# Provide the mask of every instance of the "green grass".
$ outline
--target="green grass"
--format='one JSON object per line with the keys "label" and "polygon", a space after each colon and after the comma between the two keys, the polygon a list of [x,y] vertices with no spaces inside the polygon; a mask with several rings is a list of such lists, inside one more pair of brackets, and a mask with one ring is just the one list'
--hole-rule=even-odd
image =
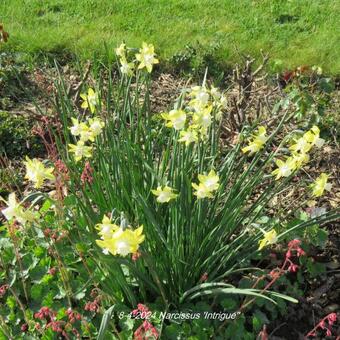
{"label": "green grass", "polygon": [[289,68],[304,64],[322,66],[324,70],[336,75],[340,75],[340,26],[337,20],[340,16],[340,2],[332,0],[259,0],[255,1],[245,0],[186,0],[180,1],[158,0],[100,0],[43,0],[0,0],[0,19],[10,33],[10,42],[4,48],[28,53],[32,55],[42,52],[55,52],[66,50],[77,55],[82,59],[91,57],[95,53],[104,53],[104,41],[111,49],[124,39],[130,46],[138,46],[143,40],[153,43],[163,59],[183,50],[188,43],[194,45],[198,42],[208,48],[218,45],[213,57],[232,63],[240,59],[239,53],[249,53],[258,57],[261,49],[270,53],[273,62],[282,61],[283,67]]}

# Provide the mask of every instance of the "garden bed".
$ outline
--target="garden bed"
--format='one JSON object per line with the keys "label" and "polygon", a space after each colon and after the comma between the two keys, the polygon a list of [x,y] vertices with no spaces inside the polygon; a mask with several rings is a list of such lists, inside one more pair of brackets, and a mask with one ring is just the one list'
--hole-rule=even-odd
{"label": "garden bed", "polygon": [[[299,304],[278,301],[278,307],[259,298],[248,308],[241,307],[249,300],[231,295],[209,298],[182,305],[183,310],[214,312],[242,310],[243,315],[235,321],[203,320],[178,323],[151,319],[155,325],[143,330],[139,321],[125,317],[119,320],[120,312],[124,316],[137,306],[130,295],[143,299],[137,301],[153,311],[163,312],[162,289],[157,297],[153,292],[159,289],[151,266],[159,266],[157,259],[150,265],[145,254],[134,253],[135,259],[121,258],[124,269],[121,279],[129,290],[125,291],[119,281],[112,283],[115,279],[110,267],[116,257],[105,259],[95,241],[95,230],[88,230],[87,224],[101,223],[103,214],[110,214],[117,219],[124,218],[116,214],[100,194],[107,189],[99,180],[106,166],[116,172],[115,163],[110,163],[108,155],[114,159],[115,154],[110,154],[110,148],[120,151],[109,139],[96,139],[97,150],[103,157],[95,156],[93,162],[79,166],[77,161],[72,160],[67,144],[72,142],[68,128],[71,124],[69,114],[77,112],[82,117],[91,116],[91,107],[83,104],[90,86],[100,93],[103,103],[101,119],[106,121],[105,133],[107,137],[122,134],[122,139],[135,138],[134,131],[145,132],[139,125],[131,127],[134,122],[120,99],[111,103],[115,91],[125,91],[125,87],[120,88],[117,67],[107,74],[107,69],[91,71],[89,64],[81,72],[67,65],[58,70],[54,68],[37,69],[23,74],[31,88],[26,88],[27,93],[35,93],[34,101],[22,102],[9,94],[10,101],[6,111],[15,121],[19,113],[28,119],[28,129],[33,122],[41,127],[35,131],[46,140],[47,152],[38,158],[49,158],[49,164],[55,164],[60,187],[49,183],[40,189],[44,196],[35,196],[31,181],[23,180],[24,167],[18,175],[23,184],[19,190],[22,196],[37,204],[44,219],[34,229],[37,244],[31,241],[26,230],[16,223],[8,225],[3,217],[1,250],[3,254],[1,283],[6,300],[1,300],[1,325],[5,339],[10,333],[15,338],[22,332],[52,339],[54,333],[75,337],[79,331],[84,338],[97,338],[101,324],[108,329],[103,338],[131,338],[136,331],[162,333],[163,339],[219,339],[252,339],[258,336],[265,340],[268,333],[271,339],[297,339],[306,335],[324,316],[339,312],[339,221],[331,221],[321,227],[311,224],[308,233],[292,234],[302,240],[306,259],[294,257],[300,268],[298,272],[286,270],[273,286],[276,292],[291,295],[299,300]],[[311,69],[287,78],[286,74],[267,76],[264,69],[254,67],[248,59],[232,73],[218,82],[228,101],[222,115],[221,133],[217,142],[225,151],[248,144],[243,129],[252,129],[256,121],[273,129],[281,118],[283,104],[278,110],[277,103],[286,99],[287,111],[294,116],[274,137],[273,146],[291,131],[298,129],[305,131],[317,121],[321,134],[328,142],[324,149],[313,151],[313,160],[302,168],[283,193],[278,192],[276,197],[256,222],[266,227],[276,224],[275,216],[291,216],[294,223],[299,224],[313,216],[339,207],[339,138],[334,111],[338,101],[337,92],[325,90],[325,78]],[[153,138],[159,138],[159,145],[175,143],[169,136],[169,129],[159,125],[160,115],[172,109],[173,104],[181,94],[186,101],[187,95],[181,90],[203,82],[201,78],[189,79],[170,74],[156,74],[151,84],[146,73],[144,84],[123,85],[132,89],[127,95],[135,111],[154,117],[142,123],[152,125]],[[262,281],[257,282],[260,292],[264,293],[264,283],[271,280],[270,271],[283,264],[290,239],[283,239],[282,243],[269,245],[264,257],[257,252],[248,264],[259,268],[259,272],[231,275],[229,280],[222,280],[223,284],[230,283],[241,289],[246,289],[266,273]],[[309,201],[302,206],[294,204],[305,191],[307,186],[296,188],[300,182],[310,183],[321,172],[331,173],[332,190],[313,202]],[[114,205],[113,197],[119,198],[130,217],[137,215],[155,228],[151,211],[134,208],[124,193],[111,192],[110,202]],[[152,209],[159,209],[147,193],[130,185],[134,181],[141,183],[137,172],[126,178],[122,176],[128,192],[133,192],[135,201],[141,200]],[[267,190],[268,176],[264,177],[243,208],[256,203],[263,191]],[[214,268],[208,268],[195,283],[209,284]],[[143,277],[128,275],[134,260],[149,284],[144,284]],[[74,220],[72,214],[88,199],[93,202]],[[113,114],[117,114],[129,129],[116,128]],[[8,179],[4,194],[17,190],[15,183]],[[151,253],[157,254],[157,248],[147,240]],[[338,323],[332,326],[333,335],[339,333]],[[237,234],[236,225],[234,232],[228,236],[231,243]],[[244,172],[252,162],[251,156],[244,164]],[[6,158],[6,166],[12,162],[15,155]],[[148,167],[141,161],[140,165],[148,175]],[[57,209],[60,202],[68,215]],[[97,257],[104,261],[101,265],[92,259]],[[205,79],[210,89],[213,79]],[[150,225],[148,231],[150,238],[154,237]],[[132,97],[138,92],[140,103]],[[12,253],[11,241],[18,252]],[[47,133],[50,128],[55,133],[53,137]],[[105,323],[105,315],[114,321]],[[131,159],[130,166],[134,169],[136,163]],[[155,217],[161,219],[165,209]],[[50,325],[56,320],[64,323]],[[153,150],[159,152],[157,143]],[[123,163],[123,157],[115,160]],[[208,158],[201,161],[210,164]],[[259,241],[255,238],[251,247]],[[139,289],[136,282],[143,283]],[[129,147],[134,151],[134,142]],[[19,157],[27,154],[26,149]],[[138,152],[135,160],[140,161]]]}

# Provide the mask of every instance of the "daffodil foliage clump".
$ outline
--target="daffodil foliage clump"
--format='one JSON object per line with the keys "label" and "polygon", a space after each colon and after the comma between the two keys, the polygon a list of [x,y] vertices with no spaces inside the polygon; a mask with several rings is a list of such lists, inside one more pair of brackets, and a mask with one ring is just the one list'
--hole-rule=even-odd
{"label": "daffodil foliage clump", "polygon": [[[69,189],[77,200],[77,209],[69,209],[69,216],[89,247],[89,256],[94,256],[114,288],[111,294],[118,294],[116,298],[133,305],[149,296],[160,297],[165,306],[217,293],[240,293],[228,281],[233,274],[245,268],[251,271],[250,260],[267,247],[286,240],[298,229],[335,218],[334,213],[306,221],[291,228],[285,227],[289,221],[282,215],[277,225],[260,225],[256,222],[266,213],[268,202],[288,185],[293,177],[312,157],[313,149],[322,147],[323,143],[317,125],[299,134],[294,131],[283,138],[278,138],[285,116],[273,126],[255,125],[244,129],[237,144],[226,147],[221,140],[220,133],[226,111],[226,95],[204,81],[202,85],[183,90],[181,95],[168,112],[151,112],[149,98],[150,72],[157,61],[153,46],[145,43],[138,53],[122,44],[117,50],[120,64],[121,80],[117,89],[110,83],[107,91],[89,90],[82,106],[91,110],[77,113],[67,100],[63,98],[64,137],[70,147],[60,150],[69,170]],[[307,195],[319,196],[331,188],[327,181],[327,174],[321,174],[314,184],[305,188]],[[90,180],[81,182],[85,161],[91,165]],[[209,279],[203,284],[201,278],[205,273]],[[255,294],[256,290],[248,289],[244,294]]]}
{"label": "daffodil foliage clump", "polygon": [[[56,217],[55,223],[66,229],[72,244],[82,256],[96,263],[95,273],[101,273],[100,289],[106,293],[110,303],[134,307],[139,303],[158,301],[165,311],[198,299],[221,294],[242,294],[262,297],[274,301],[278,298],[291,299],[274,291],[237,287],[237,275],[255,270],[252,260],[266,256],[266,250],[296,238],[297,231],[338,218],[340,212],[334,211],[290,225],[289,216],[281,215],[275,216],[275,224],[258,222],[269,213],[269,202],[292,184],[292,179],[313,157],[313,152],[325,143],[317,126],[311,126],[302,131],[282,132],[288,117],[288,111],[269,125],[256,121],[253,126],[244,126],[235,143],[226,142],[221,135],[224,122],[228,117],[227,95],[204,80],[202,84],[184,89],[168,112],[153,112],[150,108],[150,73],[158,62],[152,45],[144,43],[140,50],[129,49],[123,43],[116,51],[118,57],[120,77],[118,83],[113,84],[111,73],[105,86],[84,89],[78,107],[71,101],[62,82],[58,85],[57,109],[61,124],[53,127],[58,152],[48,165],[36,160],[26,159],[27,177],[37,189],[46,181],[54,182],[55,190],[48,196],[41,194],[39,199],[51,201]],[[2,211],[9,222],[15,220],[27,229],[33,223],[39,223],[39,218],[30,208],[18,203],[14,193],[5,202],[8,206]],[[306,196],[318,197],[331,188],[327,173],[322,173],[303,188]]]}

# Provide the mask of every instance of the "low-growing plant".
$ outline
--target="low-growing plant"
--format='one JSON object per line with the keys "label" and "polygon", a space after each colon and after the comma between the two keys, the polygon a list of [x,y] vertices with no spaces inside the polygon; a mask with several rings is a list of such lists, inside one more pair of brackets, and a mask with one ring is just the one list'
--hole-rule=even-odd
{"label": "low-growing plant", "polygon": [[224,74],[229,70],[230,66],[218,57],[218,53],[221,49],[220,44],[203,45],[198,42],[196,44],[190,45],[186,45],[184,50],[175,54],[169,59],[167,68],[171,70],[174,73],[178,73],[186,75],[191,75],[197,78],[202,77],[208,67],[210,76],[217,81],[223,78]]}
{"label": "low-growing plant", "polygon": [[26,93],[23,87],[29,83],[27,76],[28,67],[21,59],[20,55],[11,53],[1,52],[0,48],[0,109],[5,110],[13,106],[13,103],[18,102],[23,99]]}
{"label": "low-growing plant", "polygon": [[35,121],[23,114],[17,114],[9,112],[0,111],[0,156],[5,156],[11,159],[18,159],[28,155],[31,157],[35,157],[43,155],[45,151],[44,147],[40,141],[39,137],[35,135],[32,131]]}
{"label": "low-growing plant", "polygon": [[[169,112],[156,113],[150,110],[150,74],[157,59],[152,45],[144,43],[140,50],[130,49],[123,44],[116,50],[121,76],[119,84],[113,84],[109,73],[107,88],[99,78],[97,89],[87,88],[81,95],[80,109],[71,99],[62,78],[56,86],[58,92],[55,104],[58,120],[49,126],[54,135],[56,145],[46,145],[50,158],[48,162],[26,159],[26,178],[34,184],[34,192],[19,203],[14,193],[9,196],[2,211],[8,222],[2,229],[6,236],[2,249],[12,249],[2,267],[1,279],[12,294],[6,302],[13,323],[17,301],[30,330],[44,333],[53,331],[63,335],[83,331],[90,337],[96,335],[98,339],[117,338],[188,338],[190,333],[199,338],[204,332],[212,336],[223,333],[215,324],[202,319],[178,332],[175,325],[165,318],[136,318],[139,313],[184,311],[190,313],[214,310],[213,304],[240,313],[254,304],[296,302],[296,298],[287,295],[274,288],[276,283],[289,272],[296,272],[299,265],[295,260],[304,254],[297,233],[338,218],[339,211],[335,210],[313,217],[291,220],[284,209],[270,212],[272,199],[287,189],[295,175],[309,160],[315,148],[322,147],[324,143],[317,126],[310,126],[304,132],[294,131],[282,138],[283,126],[291,112],[281,103],[283,113],[266,126],[261,125],[261,117],[251,126],[244,126],[237,140],[225,141],[220,132],[224,123],[226,95],[204,81],[202,85],[184,90]],[[261,267],[268,250],[279,243],[288,243],[288,250],[278,269]],[[318,197],[331,188],[327,174],[323,173],[306,190],[306,194]],[[223,334],[227,338],[248,337],[244,316],[240,316]],[[30,250],[25,255],[18,252],[18,242],[36,243],[38,239],[45,240],[45,245],[38,252],[39,259],[32,262]],[[27,287],[25,277],[39,263],[44,273],[32,287]],[[27,304],[33,289],[37,299],[45,295],[40,307],[22,304],[16,290]],[[260,310],[253,315],[252,326],[257,333],[266,320]],[[58,268],[60,294],[53,289],[52,278],[45,271]],[[48,194],[36,191],[47,181],[53,180],[55,189]],[[66,313],[61,305],[52,308],[52,301],[60,299],[72,309]],[[73,309],[75,305],[93,314],[80,317]],[[15,270],[5,265],[13,261],[19,263],[19,273]],[[8,320],[2,315],[1,323],[6,335]],[[97,313],[102,313],[106,309],[99,329]],[[73,326],[71,320],[78,320],[77,327]],[[32,316],[29,306],[38,313]],[[24,260],[34,264],[28,267]]]}
{"label": "low-growing plant", "polygon": [[322,69],[319,67],[315,66],[311,68],[307,66],[302,66],[290,71],[283,72],[282,81],[287,85],[285,89],[288,95],[288,98],[295,108],[295,114],[297,119],[300,120],[309,116],[310,121],[315,124],[320,124],[324,118],[326,109],[329,105],[331,98],[331,94],[334,89],[334,84],[332,79],[324,75]]}

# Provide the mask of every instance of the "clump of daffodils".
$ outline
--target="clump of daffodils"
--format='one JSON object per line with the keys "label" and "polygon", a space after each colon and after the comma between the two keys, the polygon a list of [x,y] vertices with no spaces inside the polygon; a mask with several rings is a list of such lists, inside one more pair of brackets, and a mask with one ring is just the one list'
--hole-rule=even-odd
{"label": "clump of daffodils", "polygon": [[178,141],[185,144],[187,146],[192,143],[196,143],[200,140],[206,140],[208,136],[209,130],[214,121],[220,120],[222,116],[222,111],[227,107],[227,101],[225,96],[215,87],[208,88],[207,86],[203,85],[201,86],[193,86],[187,96],[187,100],[183,105],[184,107],[174,109],[160,115],[165,121],[165,126],[179,131],[179,136]]}
{"label": "clump of daffodils", "polygon": [[37,159],[35,159],[31,160],[30,158],[26,156],[26,160],[24,163],[26,167],[26,173],[25,178],[33,182],[34,184],[34,188],[40,188],[43,184],[45,180],[51,180],[55,179],[53,174],[54,168],[52,167],[45,167],[45,166],[42,162]]}
{"label": "clump of daffodils", "polygon": [[308,162],[310,158],[308,154],[314,146],[319,148],[323,146],[324,140],[319,136],[320,132],[319,128],[317,126],[313,126],[310,130],[303,134],[303,136],[298,139],[295,139],[293,144],[289,148],[291,155],[285,158],[285,160],[276,159],[275,162],[277,167],[273,172],[272,170],[272,175],[276,176],[276,181],[282,177],[289,177],[294,171],[299,169],[304,166]]}
{"label": "clump of daffodils", "polygon": [[124,43],[122,43],[115,51],[116,54],[119,59],[120,65],[121,65],[120,68],[121,73],[129,76],[133,75],[133,72],[135,68],[135,66],[133,62],[128,62],[127,59],[127,51],[126,44]]}
{"label": "clump of daffodils", "polygon": [[127,226],[127,228],[123,228],[111,222],[111,220],[106,216],[104,216],[102,222],[102,223],[97,224],[96,229],[100,231],[98,232],[102,239],[96,241],[98,245],[102,248],[104,253],[107,254],[111,253],[113,256],[119,255],[124,257],[129,254],[133,254],[137,253],[140,244],[144,241],[145,237],[143,234],[143,225],[134,230],[131,229],[131,226]]}
{"label": "clump of daffodils", "polygon": [[13,222],[16,221],[21,224],[24,225],[28,222],[32,222],[36,217],[35,213],[28,209],[24,209],[24,208],[21,203],[17,201],[15,193],[10,193],[7,201],[0,197],[0,201],[1,199],[7,206],[6,208],[1,210],[2,213],[9,222]]}
{"label": "clump of daffodils", "polygon": [[139,53],[134,54],[134,59],[129,61],[129,49],[127,48],[125,43],[123,43],[117,48],[116,48],[115,52],[119,60],[120,70],[123,75],[132,76],[136,69],[146,69],[148,73],[151,73],[153,69],[153,65],[160,63],[156,56],[153,45],[143,42],[142,46],[139,50]]}
{"label": "clump of daffodils", "polygon": [[211,170],[208,175],[199,174],[198,177],[199,182],[198,184],[194,183],[192,183],[193,188],[195,189],[195,193],[194,194],[198,199],[207,198],[213,198],[213,194],[219,187],[219,177],[215,172],[214,170]]}
{"label": "clump of daffodils", "polygon": [[[275,180],[291,176],[294,172],[302,167],[309,162],[310,158],[309,154],[313,147],[321,148],[324,144],[325,141],[320,137],[320,129],[316,126],[314,126],[299,138],[295,138],[289,147],[290,155],[284,157],[284,159],[275,159],[276,168],[270,173],[275,176]],[[243,153],[253,154],[263,149],[268,139],[266,135],[266,130],[264,126],[260,126],[257,131],[248,141],[248,145],[241,149]],[[312,190],[312,195],[315,197],[319,197],[323,195],[324,191],[331,191],[331,184],[327,183],[329,175],[322,173],[310,186]]]}
{"label": "clump of daffodils", "polygon": [[69,128],[72,135],[79,138],[76,144],[69,144],[69,151],[74,154],[74,158],[76,162],[77,162],[84,158],[88,158],[92,157],[92,153],[93,147],[92,145],[86,145],[87,141],[93,143],[96,137],[100,135],[104,126],[105,126],[104,122],[100,118],[96,117],[95,118],[91,118],[86,122],[79,122],[79,120],[75,118],[71,118],[73,125]]}

